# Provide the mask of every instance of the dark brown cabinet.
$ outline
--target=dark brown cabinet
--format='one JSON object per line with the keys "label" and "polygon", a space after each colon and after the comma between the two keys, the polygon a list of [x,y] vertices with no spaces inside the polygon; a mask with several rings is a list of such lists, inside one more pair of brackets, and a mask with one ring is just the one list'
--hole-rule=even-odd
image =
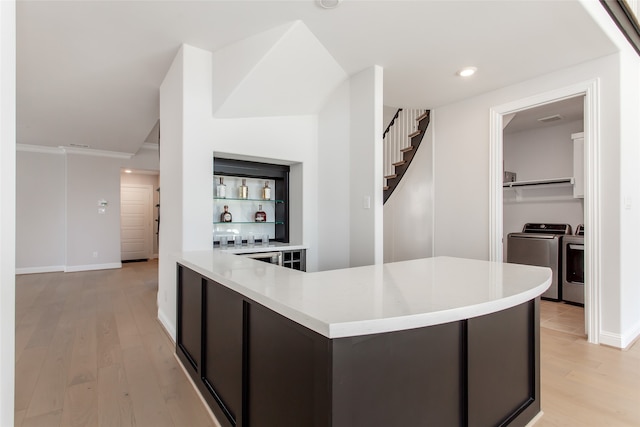
{"label": "dark brown cabinet", "polygon": [[240,295],[212,281],[206,280],[204,289],[203,334],[203,343],[204,351],[202,371],[202,379],[210,393],[210,397],[219,405],[228,420],[241,425],[242,408],[243,332],[243,301]]}
{"label": "dark brown cabinet", "polygon": [[522,420],[533,418],[540,408],[539,357],[539,317],[538,300],[509,309],[467,320],[468,336],[468,415],[471,426],[510,425],[515,426],[528,424]]}
{"label": "dark brown cabinet", "polygon": [[178,264],[178,329],[176,351],[180,360],[223,427],[356,427],[413,425],[426,426],[524,426],[540,411],[539,354],[539,299],[483,316],[426,327],[360,336],[329,339],[234,291]]}
{"label": "dark brown cabinet", "polygon": [[188,365],[196,371],[199,371],[201,364],[201,346],[202,340],[201,336],[202,326],[202,277],[198,274],[189,269],[178,268],[177,311],[180,314],[177,319],[177,346],[181,351],[185,358]]}
{"label": "dark brown cabinet", "polygon": [[330,340],[258,304],[250,304],[248,310],[247,347],[247,409],[248,423],[244,426],[279,427],[291,426],[320,427],[331,427],[330,372],[330,362],[328,356],[331,347]]}
{"label": "dark brown cabinet", "polygon": [[240,295],[217,283],[208,279],[189,269],[179,265],[178,269],[177,304],[178,305],[176,351],[180,360],[223,427],[242,425],[243,375],[243,299]]}

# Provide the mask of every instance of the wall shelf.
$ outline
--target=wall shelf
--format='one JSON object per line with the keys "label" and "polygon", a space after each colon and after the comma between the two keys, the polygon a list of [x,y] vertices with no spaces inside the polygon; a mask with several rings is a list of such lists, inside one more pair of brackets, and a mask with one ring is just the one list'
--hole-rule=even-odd
{"label": "wall shelf", "polygon": [[219,225],[223,225],[244,224],[259,224],[284,225],[284,221],[271,221],[261,222],[253,221],[255,222],[249,221],[238,221],[226,222],[214,221],[213,224]]}
{"label": "wall shelf", "polygon": [[284,203],[284,200],[268,199],[244,198],[234,198],[224,197],[226,198],[218,197],[214,197],[214,200],[221,201],[247,201],[260,202],[269,203],[267,202],[276,203]]}
{"label": "wall shelf", "polygon": [[510,188],[517,189],[515,188],[537,187],[550,185],[557,186],[570,186],[574,184],[574,177],[565,177],[563,178],[557,178],[545,179],[533,180],[521,181],[507,182],[503,183],[503,188]]}
{"label": "wall shelf", "polygon": [[516,202],[516,203],[523,202],[548,202],[563,201],[575,199],[574,192],[574,187],[575,181],[573,177],[532,180],[509,182],[503,183],[503,190],[505,190],[503,202],[506,204]]}
{"label": "wall shelf", "polygon": [[[270,240],[284,243],[289,242],[289,166],[219,158],[215,157],[214,162],[214,190],[220,178],[224,178],[226,187],[226,195],[231,197],[219,198],[214,191],[213,198],[213,243],[217,245],[222,236],[233,237],[242,236],[244,241],[250,236],[261,236],[268,235]],[[225,205],[228,205],[233,218],[231,223],[218,221]],[[248,188],[249,198],[238,198],[238,189],[243,181]],[[262,222],[254,222],[255,213],[260,210],[264,211],[270,221]],[[261,196],[266,181],[271,189],[271,199],[264,199]]]}

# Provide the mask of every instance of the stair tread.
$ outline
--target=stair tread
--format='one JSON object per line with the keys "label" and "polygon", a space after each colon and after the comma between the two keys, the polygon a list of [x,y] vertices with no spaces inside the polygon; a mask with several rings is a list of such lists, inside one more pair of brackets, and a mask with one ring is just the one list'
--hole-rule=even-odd
{"label": "stair tread", "polygon": [[403,153],[408,152],[414,150],[415,148],[414,146],[410,146],[406,148],[399,150]]}
{"label": "stair tread", "polygon": [[416,131],[408,135],[409,138],[412,138],[421,134],[423,132],[420,130],[416,130]]}
{"label": "stair tread", "polygon": [[384,186],[383,189],[385,191],[389,189],[389,186]]}
{"label": "stair tread", "polygon": [[383,178],[387,179],[392,179],[397,177],[399,175],[395,174],[390,174],[392,175],[388,175]]}
{"label": "stair tread", "polygon": [[400,166],[406,163],[406,161],[404,160],[397,162],[391,164],[394,166]]}
{"label": "stair tread", "polygon": [[425,113],[424,113],[415,119],[418,121],[422,120],[427,117],[429,116],[429,111],[425,111]]}

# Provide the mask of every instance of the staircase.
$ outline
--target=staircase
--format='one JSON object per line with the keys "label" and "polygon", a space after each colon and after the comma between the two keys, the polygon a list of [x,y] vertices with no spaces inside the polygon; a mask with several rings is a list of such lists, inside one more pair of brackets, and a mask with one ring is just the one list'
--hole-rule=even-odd
{"label": "staircase", "polygon": [[383,199],[385,203],[391,195],[401,180],[408,168],[422,140],[430,121],[430,110],[404,109],[398,109],[396,113],[383,135],[384,163],[384,176]]}

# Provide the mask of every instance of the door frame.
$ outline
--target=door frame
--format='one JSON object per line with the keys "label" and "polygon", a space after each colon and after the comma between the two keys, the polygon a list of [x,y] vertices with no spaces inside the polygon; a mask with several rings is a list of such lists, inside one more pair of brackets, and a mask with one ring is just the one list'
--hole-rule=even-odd
{"label": "door frame", "polygon": [[585,236],[585,325],[589,343],[600,343],[601,293],[601,221],[600,208],[601,204],[600,127],[600,82],[598,78],[569,86],[490,108],[490,171],[489,253],[491,261],[502,262],[503,256],[503,117],[530,108],[578,96],[584,96],[584,172],[585,176],[584,221],[587,232]]}
{"label": "door frame", "polygon": [[[149,257],[146,258],[151,259],[153,255],[153,249],[154,245],[153,240],[153,196],[154,186],[151,184],[122,184],[122,182],[120,186],[121,192],[123,188],[131,188],[144,189],[148,191],[149,198],[148,209],[147,215],[148,213],[149,222],[147,226],[146,225],[147,231],[144,233],[147,234],[145,240],[145,248]],[[121,253],[120,257],[122,260],[122,233],[121,231],[120,242],[120,247]],[[120,215],[120,220],[122,216],[122,198],[120,201],[121,208]]]}

